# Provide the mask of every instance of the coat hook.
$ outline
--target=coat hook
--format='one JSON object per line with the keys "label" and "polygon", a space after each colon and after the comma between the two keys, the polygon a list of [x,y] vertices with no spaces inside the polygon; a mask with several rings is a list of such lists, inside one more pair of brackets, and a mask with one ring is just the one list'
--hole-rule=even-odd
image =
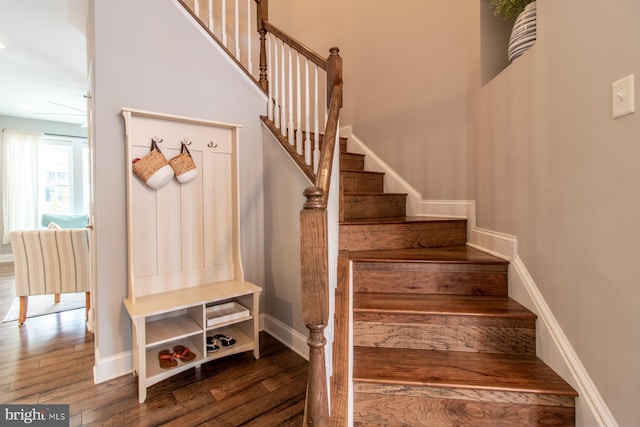
{"label": "coat hook", "polygon": [[192,141],[188,141],[187,139],[183,139],[181,142],[181,144],[186,144],[184,145],[190,146],[192,143]]}
{"label": "coat hook", "polygon": [[156,136],[152,138],[152,141],[156,143],[160,143],[164,140],[161,138]]}
{"label": "coat hook", "polygon": [[213,148],[217,148],[218,144],[217,143],[214,145],[213,141],[210,141],[207,145],[208,147]]}

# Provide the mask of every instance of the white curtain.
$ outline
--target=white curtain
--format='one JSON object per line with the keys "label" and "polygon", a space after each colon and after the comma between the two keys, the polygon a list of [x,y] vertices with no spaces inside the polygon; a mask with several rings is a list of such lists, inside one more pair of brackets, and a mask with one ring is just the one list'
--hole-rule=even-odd
{"label": "white curtain", "polygon": [[38,204],[38,152],[44,138],[44,134],[4,129],[3,135],[2,170],[2,193],[3,219],[4,225],[2,243],[9,244],[9,232],[15,230],[28,230],[37,229],[39,213]]}

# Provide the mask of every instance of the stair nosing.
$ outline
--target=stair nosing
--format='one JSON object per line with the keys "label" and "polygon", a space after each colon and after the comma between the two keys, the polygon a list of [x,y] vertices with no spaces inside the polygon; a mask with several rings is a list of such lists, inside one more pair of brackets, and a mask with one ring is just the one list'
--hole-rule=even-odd
{"label": "stair nosing", "polygon": [[[429,377],[421,380],[419,374],[413,374],[407,370],[398,371],[405,377],[386,378],[369,374],[365,376],[357,373],[358,362],[363,357],[360,353],[368,351],[381,353],[380,360],[385,364],[392,366],[401,367],[398,362],[403,354],[397,353],[399,349],[359,347],[357,345],[354,349],[354,365],[353,382],[363,382],[383,384],[397,384],[430,387],[455,388],[531,393],[554,395],[577,396],[577,392],[541,360],[535,356],[531,355],[500,354],[492,353],[463,353],[434,350],[401,349],[405,356],[409,355],[411,361],[421,360],[426,363],[432,361],[436,356],[445,357],[450,357],[449,364],[446,369],[456,369],[462,373],[469,373],[469,377],[447,378]],[[512,374],[520,371],[510,369],[508,365],[515,362],[534,364],[537,370],[541,369],[545,370],[544,375],[553,376],[553,380],[540,378],[538,373],[534,375],[536,383],[544,383],[547,387],[538,386],[529,379],[522,377],[518,379]],[[497,375],[485,375],[478,367],[478,361],[473,359],[478,359],[482,362],[488,362],[493,369],[497,366],[503,366],[512,372],[507,381],[496,381]],[[410,374],[414,376],[410,379],[406,378]],[[387,353],[395,352],[393,357]],[[414,373],[420,370],[414,367]]]}
{"label": "stair nosing", "polygon": [[376,197],[383,196],[406,196],[409,194],[407,193],[402,193],[374,192],[346,192],[345,191],[344,196],[378,196]]}
{"label": "stair nosing", "polygon": [[[478,254],[482,254],[491,258],[481,259],[442,259],[437,257],[435,253],[439,251],[443,251],[452,248],[464,247],[461,245],[431,248],[414,248],[394,249],[376,250],[354,251],[349,251],[349,258],[354,261],[361,262],[394,263],[456,264],[499,265],[509,266],[509,261],[502,259],[472,248],[466,245],[463,246]],[[404,254],[406,256],[398,256]]]}
{"label": "stair nosing", "polygon": [[360,174],[379,175],[385,175],[385,173],[383,172],[371,171],[356,169],[340,169],[340,172],[353,173]]}
{"label": "stair nosing", "polygon": [[[537,319],[537,315],[512,299],[508,297],[486,296],[451,295],[406,293],[393,293],[385,294],[384,292],[359,292],[355,291],[353,298],[353,310],[354,314],[359,313],[365,314],[372,313],[407,315],[442,316],[450,316],[489,317],[505,319],[520,319],[533,320]],[[393,298],[393,294],[402,298],[417,300],[424,304],[425,308],[420,310],[414,309],[407,309],[376,307],[368,307],[364,308],[359,306],[361,299],[367,299],[387,295],[388,300]],[[513,307],[506,307],[498,312],[487,311],[483,312],[479,310],[475,311],[468,309],[469,302],[477,302],[478,306],[487,301],[509,303]],[[438,300],[452,300],[452,307],[456,307],[455,300],[467,302],[461,310],[440,310],[436,307],[429,307],[429,302]]]}

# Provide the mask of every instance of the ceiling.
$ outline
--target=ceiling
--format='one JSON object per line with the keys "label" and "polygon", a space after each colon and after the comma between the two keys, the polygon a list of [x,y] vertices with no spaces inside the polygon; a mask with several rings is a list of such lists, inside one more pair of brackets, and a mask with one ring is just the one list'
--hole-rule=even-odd
{"label": "ceiling", "polygon": [[34,119],[72,123],[81,125],[86,124],[86,100],[83,96],[87,93],[86,26],[88,0],[0,0],[0,43],[6,47],[0,49],[0,115],[14,116]]}

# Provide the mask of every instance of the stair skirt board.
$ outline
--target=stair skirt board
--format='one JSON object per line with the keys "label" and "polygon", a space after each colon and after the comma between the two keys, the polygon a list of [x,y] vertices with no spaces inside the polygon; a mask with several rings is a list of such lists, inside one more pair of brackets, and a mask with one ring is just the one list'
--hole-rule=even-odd
{"label": "stair skirt board", "polygon": [[[585,401],[586,405],[576,405],[576,411],[582,407],[588,407],[590,413],[583,416],[576,414],[576,418],[593,419],[601,426],[617,427],[617,423],[547,304],[529,273],[517,254],[517,237],[482,229],[476,226],[475,201],[469,200],[423,200],[421,194],[415,190],[353,134],[351,126],[346,126],[340,129],[340,134],[349,138],[348,144],[349,152],[365,154],[368,170],[385,172],[385,191],[407,193],[407,215],[437,217],[464,218],[468,220],[468,245],[484,251],[495,256],[511,261],[510,268],[509,295],[539,316],[537,336],[545,335],[552,337],[553,344],[545,347],[545,354],[540,355],[542,360],[549,363],[550,367],[567,379],[578,391],[580,400]],[[353,397],[353,383],[349,394],[350,408],[354,406]],[[558,363],[561,359],[565,363]]]}
{"label": "stair skirt board", "polygon": [[[465,201],[425,200],[418,202],[418,215],[434,217],[466,217],[469,223],[469,246],[482,250],[493,255],[510,261],[510,272],[509,293],[512,298],[526,307],[538,316],[537,336],[551,337],[553,342],[545,346],[545,353],[538,356],[553,369],[565,378],[579,393],[578,399],[587,405],[576,404],[576,409],[587,407],[590,412],[581,416],[576,413],[576,418],[594,419],[602,427],[617,427],[618,424],[563,331],[527,269],[517,253],[517,237],[476,227],[475,201]],[[561,359],[565,363],[558,363]]]}

